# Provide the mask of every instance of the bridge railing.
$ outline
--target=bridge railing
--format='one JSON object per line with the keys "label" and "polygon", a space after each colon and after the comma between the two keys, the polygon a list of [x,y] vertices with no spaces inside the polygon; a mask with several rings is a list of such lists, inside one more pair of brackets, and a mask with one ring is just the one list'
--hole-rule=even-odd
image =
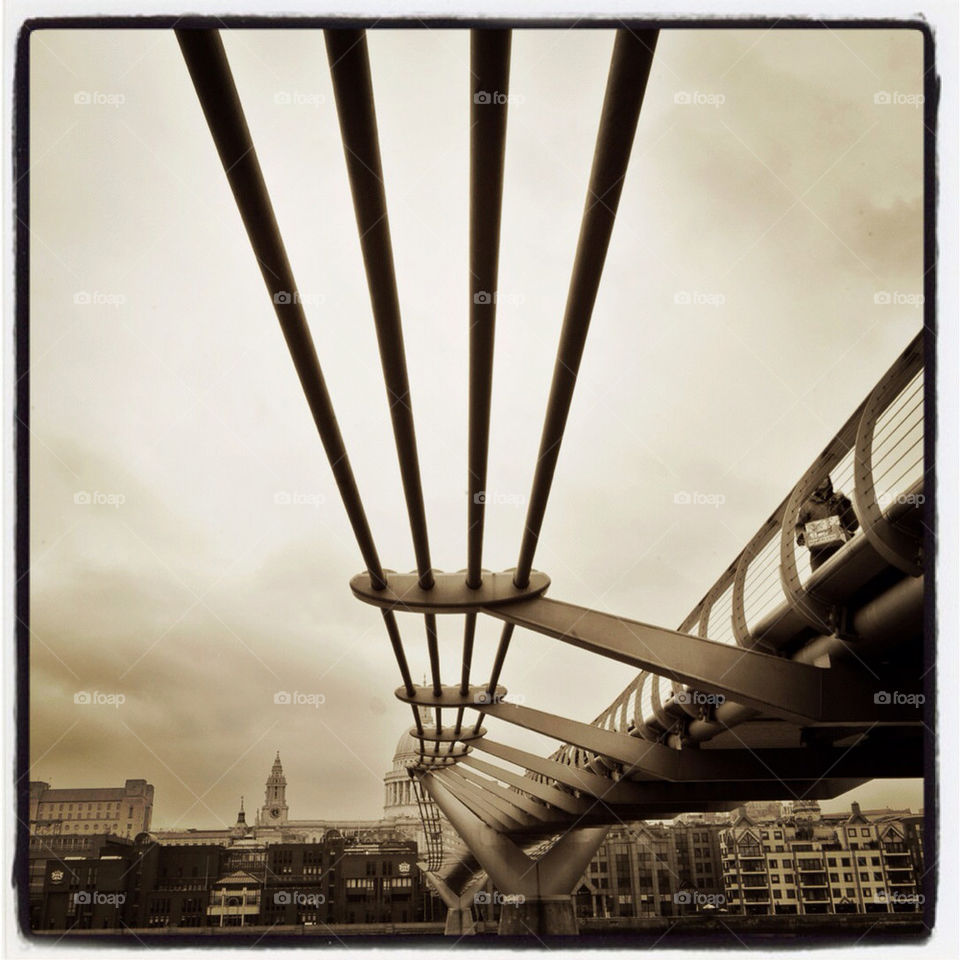
{"label": "bridge railing", "polygon": [[[840,601],[885,570],[894,568],[909,576],[920,576],[924,493],[924,398],[923,337],[918,334],[785,498],[679,626],[679,630],[715,641],[789,655],[819,634],[835,632]],[[644,670],[593,722],[598,727],[657,741],[682,728],[688,720],[709,717],[717,698]],[[815,572],[807,549],[796,542],[796,522],[802,504],[824,476],[829,476],[834,490],[849,498],[858,523],[855,534]],[[603,774],[609,763],[577,747],[565,745],[552,758]]]}

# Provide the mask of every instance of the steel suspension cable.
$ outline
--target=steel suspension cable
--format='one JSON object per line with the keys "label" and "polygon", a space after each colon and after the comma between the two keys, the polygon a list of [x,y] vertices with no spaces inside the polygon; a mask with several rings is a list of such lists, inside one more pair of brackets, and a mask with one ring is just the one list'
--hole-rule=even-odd
{"label": "steel suspension cable", "polygon": [[225,51],[218,31],[210,29],[177,29],[176,36],[265,283],[312,414],[367,569],[376,587],[384,588],[385,579],[306,318]]}
{"label": "steel suspension cable", "polygon": [[[485,515],[499,258],[511,47],[511,31],[475,29],[471,31],[470,174],[469,357],[467,586],[477,589],[482,584],[482,553]],[[460,692],[464,696],[468,693],[477,618],[475,613],[465,617]],[[462,707],[457,714],[455,733],[460,733],[463,715]]]}
{"label": "steel suspension cable", "polygon": [[[274,308],[365,564],[375,588],[384,589],[386,581],[306,318],[237,90],[218,31],[182,29],[175,32],[203,112]],[[412,697],[414,690],[394,612],[381,611],[407,693]],[[415,720],[420,727],[419,715],[414,707]]]}
{"label": "steel suspension cable", "polygon": [[421,588],[432,589],[433,583],[425,510],[390,231],[369,59],[365,30],[326,29],[324,34],[345,157],[393,430]]}
{"label": "steel suspension cable", "polygon": [[471,33],[472,96],[470,114],[470,348],[468,461],[468,552],[467,585],[475,589],[481,585],[481,573],[488,459],[501,218],[506,138],[511,42],[511,31],[474,29]]}
{"label": "steel suspension cable", "polygon": [[[365,31],[326,29],[324,35],[362,256],[366,275],[385,386],[421,588],[428,590],[434,587],[424,501],[387,206],[371,72]],[[425,614],[425,626],[434,695],[441,694],[439,651],[435,615]],[[441,709],[434,710],[437,730],[442,729]],[[423,732],[418,710],[414,709],[419,734]],[[439,753],[439,742],[435,742],[434,753]]]}
{"label": "steel suspension cable", "polygon": [[557,354],[515,577],[517,588],[527,587],[548,500],[592,313],[612,232],[659,31],[619,29],[616,35],[604,99],[590,179]]}
{"label": "steel suspension cable", "polygon": [[[514,625],[510,623],[504,623],[494,660],[490,680],[487,687],[488,698],[493,702],[496,694],[496,690],[514,630]],[[479,733],[485,715],[481,710],[478,714],[473,733]]]}
{"label": "steel suspension cable", "polygon": [[[612,232],[659,31],[617,30],[607,81],[589,183],[548,402],[514,582],[520,589],[527,587],[593,309]],[[504,623],[487,691],[493,699],[513,633],[512,625]],[[480,712],[475,729],[478,733],[484,716]]]}

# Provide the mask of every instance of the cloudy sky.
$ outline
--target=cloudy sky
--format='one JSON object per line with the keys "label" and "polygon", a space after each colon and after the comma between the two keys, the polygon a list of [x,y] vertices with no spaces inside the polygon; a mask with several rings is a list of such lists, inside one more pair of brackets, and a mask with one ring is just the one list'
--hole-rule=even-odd
{"label": "cloudy sky", "polygon": [[[142,776],[156,785],[156,826],[213,826],[233,822],[240,793],[257,807],[275,750],[282,751],[293,818],[378,817],[383,777],[411,713],[392,696],[399,679],[378,612],[353,600],[347,580],[363,566],[173,34],[166,31],[40,31],[31,38],[31,776],[61,787],[107,785]],[[921,35],[907,32],[692,30],[661,35],[536,563],[553,578],[552,596],[673,627],[688,613],[921,325],[922,223]],[[374,31],[369,39],[386,184],[435,565],[453,571],[466,565],[468,34],[458,30]],[[485,566],[514,566],[573,256],[613,37],[609,30],[517,31],[513,49],[491,446]],[[225,33],[225,43],[384,565],[406,571],[414,565],[321,32],[281,30]],[[632,679],[633,670],[518,630],[503,678],[531,706],[590,720]],[[918,783],[874,783],[855,792],[868,806],[921,804]],[[415,675],[428,670],[421,618],[401,619]],[[557,744],[489,720],[490,734],[545,753]],[[442,661],[456,671],[462,620],[440,624]],[[487,623],[478,638],[477,676],[488,673],[499,625]],[[721,507],[675,505],[678,490],[723,494]],[[277,691],[322,695],[323,705],[275,705]],[[123,695],[122,705],[76,705],[77,691]]]}

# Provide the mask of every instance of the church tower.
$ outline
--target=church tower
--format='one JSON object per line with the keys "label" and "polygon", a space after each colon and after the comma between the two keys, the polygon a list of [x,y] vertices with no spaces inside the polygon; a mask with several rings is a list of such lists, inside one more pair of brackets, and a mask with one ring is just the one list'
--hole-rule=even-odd
{"label": "church tower", "polygon": [[246,823],[243,797],[241,795],[240,802],[240,808],[237,817],[237,821],[231,831],[232,836],[239,838],[246,837],[250,832],[250,828]]}
{"label": "church tower", "polygon": [[278,751],[269,776],[266,781],[264,803],[258,815],[258,824],[262,826],[285,825],[288,819],[288,808],[285,796],[285,791],[287,782],[283,772],[279,751]]}

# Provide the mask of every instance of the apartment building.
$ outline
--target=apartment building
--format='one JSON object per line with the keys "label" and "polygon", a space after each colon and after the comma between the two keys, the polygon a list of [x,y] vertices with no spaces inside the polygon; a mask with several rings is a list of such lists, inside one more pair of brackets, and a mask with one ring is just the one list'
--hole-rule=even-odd
{"label": "apartment building", "polygon": [[911,824],[898,814],[866,816],[854,802],[849,815],[820,817],[813,809],[778,819],[756,822],[742,810],[719,836],[726,906],[729,911],[750,914],[821,914],[915,912],[921,909],[923,902],[915,859],[917,845],[911,842]]}

